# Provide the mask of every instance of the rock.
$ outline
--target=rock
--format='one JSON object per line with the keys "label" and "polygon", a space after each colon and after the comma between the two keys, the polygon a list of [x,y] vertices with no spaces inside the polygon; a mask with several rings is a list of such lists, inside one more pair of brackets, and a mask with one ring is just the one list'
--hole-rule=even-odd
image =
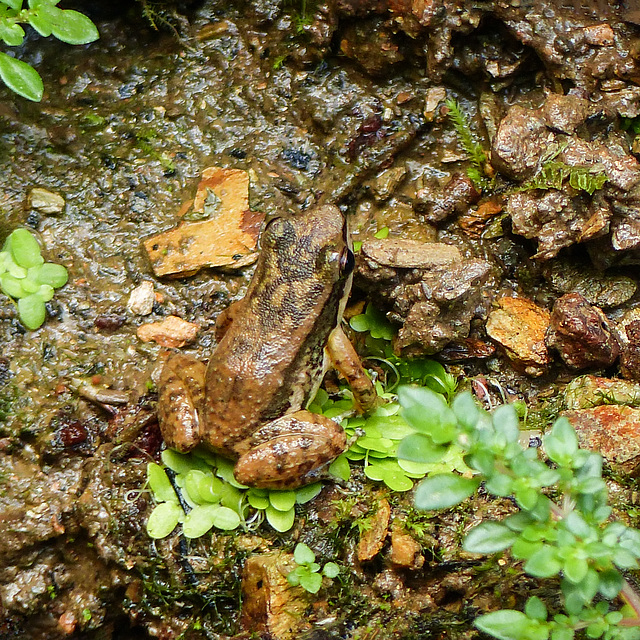
{"label": "rock", "polygon": [[153,307],[155,300],[154,284],[149,281],[144,281],[131,291],[127,305],[127,309],[134,315],[146,316],[152,313]]}
{"label": "rock", "polygon": [[377,512],[368,519],[369,526],[361,532],[360,538],[357,549],[357,557],[360,562],[368,561],[375,557],[381,550],[384,544],[388,534],[390,515],[391,512],[389,502],[384,498],[379,501]]}
{"label": "rock", "polygon": [[43,188],[34,187],[29,193],[28,198],[28,206],[31,208],[46,214],[52,214],[59,213],[63,211],[66,203],[63,197],[58,194]]}
{"label": "rock", "polygon": [[[625,212],[624,216],[615,216],[611,223],[611,244],[614,250],[619,251],[637,249],[640,245],[640,210],[636,207],[624,207]],[[616,209],[619,211],[623,208],[617,205]]]}
{"label": "rock", "polygon": [[154,341],[162,346],[170,348],[179,348],[193,342],[196,338],[199,329],[198,325],[186,321],[176,316],[168,316],[167,318],[159,322],[150,323],[141,325],[137,331],[138,337],[144,342]]}
{"label": "rock", "polygon": [[191,274],[206,266],[213,267],[239,268],[252,263],[257,257],[256,249],[258,237],[264,214],[250,210],[248,199],[249,178],[246,171],[209,167],[203,171],[194,202],[183,205],[183,212],[208,216],[206,220],[199,222],[183,222],[174,229],[152,236],[143,243],[156,276],[175,274]]}
{"label": "rock", "polygon": [[584,122],[588,116],[591,110],[591,104],[588,100],[572,95],[564,95],[552,93],[547,96],[541,111],[547,127],[555,131],[569,134],[575,132],[576,128]]}
{"label": "rock", "polygon": [[564,408],[571,411],[575,410],[591,408],[602,405],[610,405],[614,404],[640,406],[640,385],[625,380],[605,378],[591,375],[584,375],[573,379],[566,387],[564,393]]}
{"label": "rock", "polygon": [[425,97],[425,104],[423,114],[428,122],[432,122],[436,117],[436,112],[438,107],[446,98],[446,88],[443,86],[434,86],[427,89]]}
{"label": "rock", "polygon": [[614,471],[636,477],[640,474],[640,409],[617,405],[603,405],[587,409],[563,412],[563,416],[569,419],[576,430],[581,446],[601,454],[610,465]]}
{"label": "rock", "polygon": [[371,260],[374,268],[379,265],[395,268],[410,269],[428,269],[462,260],[462,254],[456,246],[442,243],[427,243],[405,239],[401,240],[386,239],[369,239],[364,241],[361,249],[362,255]]}
{"label": "rock", "polygon": [[477,191],[472,181],[465,173],[454,173],[446,184],[441,189],[437,183],[418,191],[416,200],[413,205],[414,209],[430,223],[440,222],[454,213],[465,213],[470,205],[478,202],[481,194]]}
{"label": "rock", "polygon": [[255,634],[265,634],[276,640],[284,640],[299,637],[298,633],[305,620],[304,613],[309,604],[308,593],[299,586],[294,587],[287,582],[286,575],[297,566],[291,554],[276,551],[248,558],[243,568],[242,589],[242,607],[240,617],[241,628]]}
{"label": "rock", "polygon": [[406,167],[402,166],[396,166],[383,170],[371,183],[371,189],[377,200],[382,201],[387,200],[392,194],[405,177],[407,173]]}
{"label": "rock", "polygon": [[391,563],[399,567],[414,569],[420,569],[424,564],[425,559],[421,552],[421,545],[410,535],[401,531],[399,527],[393,526],[391,536]]}
{"label": "rock", "polygon": [[504,349],[506,355],[513,363],[515,367],[522,370],[528,375],[536,377],[542,375],[546,370],[551,360],[545,344],[545,336],[549,323],[550,313],[526,298],[503,297],[498,302],[498,308],[491,312],[487,320],[486,327],[488,335]]}
{"label": "rock", "polygon": [[619,306],[630,300],[637,290],[637,284],[631,277],[617,274],[608,275],[586,264],[579,263],[574,260],[555,260],[544,272],[545,277],[556,291],[562,294],[571,293],[577,293],[583,296],[591,304],[603,308],[609,308]]}
{"label": "rock", "polygon": [[554,134],[547,129],[545,119],[534,110],[515,105],[511,107],[499,125],[492,145],[491,162],[495,169],[504,175],[513,179],[522,180],[532,177],[538,168],[542,157],[555,138]]}
{"label": "rock", "polygon": [[615,322],[612,322],[612,326],[621,349],[620,357],[620,373],[624,378],[640,380],[640,308],[634,307],[615,317]]}
{"label": "rock", "polygon": [[609,326],[607,318],[599,308],[590,305],[584,297],[577,293],[570,293],[563,296],[554,303],[546,336],[546,343],[548,348],[557,350],[564,363],[571,368],[580,369],[597,367],[604,368],[612,365],[618,357],[620,352],[618,343]]}

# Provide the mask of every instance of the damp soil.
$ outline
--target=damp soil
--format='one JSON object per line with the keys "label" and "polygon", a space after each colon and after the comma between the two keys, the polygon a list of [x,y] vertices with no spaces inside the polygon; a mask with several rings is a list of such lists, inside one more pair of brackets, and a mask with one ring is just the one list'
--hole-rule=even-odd
{"label": "damp soil", "polygon": [[[308,638],[475,638],[472,622],[477,613],[501,606],[519,607],[530,594],[544,595],[555,586],[532,581],[502,560],[479,560],[459,550],[464,532],[484,517],[500,517],[513,507],[481,495],[469,506],[438,516],[414,512],[410,495],[389,494],[357,472],[347,487],[330,487],[299,512],[294,530],[280,536],[264,527],[258,534],[214,535],[189,543],[178,534],[154,543],[144,530],[152,500],[143,492],[147,461],[158,458],[161,442],[154,419],[153,377],[161,347],[138,339],[138,326],[174,315],[199,325],[198,339],[182,351],[206,360],[215,345],[212,328],[218,315],[244,293],[253,268],[228,273],[210,269],[176,279],[155,278],[140,241],[175,226],[205,167],[227,167],[249,172],[251,208],[268,215],[292,214],[322,202],[338,203],[349,217],[354,242],[366,242],[386,226],[392,239],[455,244],[463,261],[483,273],[482,287],[469,281],[452,313],[439,317],[446,340],[407,339],[407,354],[440,357],[460,379],[479,378],[495,402],[504,397],[524,399],[541,419],[555,413],[561,388],[575,375],[558,359],[540,374],[530,375],[497,349],[484,330],[491,304],[502,295],[520,294],[551,310],[562,274],[593,264],[593,254],[611,256],[595,275],[600,292],[630,290],[610,306],[620,314],[636,308],[637,246],[611,252],[605,231],[592,249],[554,228],[564,244],[542,260],[535,258],[542,232],[533,223],[519,234],[505,215],[486,233],[469,233],[457,218],[478,203],[466,188],[442,190],[469,163],[441,99],[456,98],[487,150],[511,104],[538,110],[552,92],[608,105],[600,126],[633,142],[620,123],[640,113],[636,63],[640,34],[633,12],[557,3],[394,2],[342,0],[322,4],[261,0],[234,3],[213,0],[199,3],[75,3],[98,23],[100,39],[89,46],[71,47],[30,33],[17,54],[37,68],[45,82],[45,98],[36,105],[0,88],[0,241],[18,226],[35,232],[48,260],[66,265],[70,279],[47,306],[47,322],[35,332],[24,329],[9,298],[0,299],[0,638],[207,638],[250,637],[240,624],[242,566],[246,556],[306,541],[323,558],[347,565],[348,573],[309,607],[304,633]],[[399,568],[390,562],[388,545],[368,563],[356,560],[355,547],[383,498],[389,499],[392,516],[419,545],[425,565]],[[374,299],[395,322],[408,322],[408,296],[388,288],[413,284],[395,272],[369,277],[361,261],[352,304]],[[128,407],[96,404],[76,393],[78,379],[128,394]],[[136,316],[126,306],[133,288],[150,279],[157,297],[150,316]],[[49,214],[31,206],[30,192],[37,187],[59,194],[66,201],[61,211]],[[634,483],[628,480],[613,491],[620,504],[634,503]],[[495,193],[522,180],[505,165]],[[613,27],[614,43],[596,29],[602,23]],[[434,198],[445,214],[431,212]]]}

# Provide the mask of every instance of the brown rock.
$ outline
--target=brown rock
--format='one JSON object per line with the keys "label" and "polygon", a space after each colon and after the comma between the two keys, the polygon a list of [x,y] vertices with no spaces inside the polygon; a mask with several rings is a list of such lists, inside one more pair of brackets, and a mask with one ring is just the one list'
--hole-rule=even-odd
{"label": "brown rock", "polygon": [[200,327],[194,323],[190,323],[176,316],[168,316],[167,318],[159,322],[150,323],[141,325],[137,331],[137,335],[143,342],[154,341],[162,346],[173,348],[179,348],[194,341]]}
{"label": "brown rock", "polygon": [[391,562],[396,566],[414,569],[420,569],[424,564],[424,558],[421,554],[421,545],[411,536],[406,533],[402,532],[399,528],[394,526],[392,530],[391,539]]}
{"label": "brown rock", "polygon": [[573,133],[579,125],[583,123],[589,114],[590,108],[590,104],[588,100],[572,95],[564,95],[551,93],[547,98],[542,108],[542,114],[546,121],[547,126],[554,130],[566,133]]}
{"label": "brown rock", "polygon": [[603,405],[594,408],[563,412],[563,416],[567,417],[578,433],[579,440],[581,445],[593,451],[599,452],[615,471],[635,477],[640,475],[640,409],[617,405]]}
{"label": "brown rock", "polygon": [[307,593],[300,587],[291,587],[285,576],[296,567],[292,554],[280,552],[271,552],[265,554],[248,558],[243,569],[242,590],[243,596],[240,623],[244,630],[259,634],[267,634],[275,640],[285,640],[298,637],[298,631],[304,621],[303,614],[309,603]]}
{"label": "brown rock", "polygon": [[574,369],[597,367],[606,368],[615,362],[620,352],[618,342],[610,330],[607,318],[598,307],[591,306],[583,296],[577,293],[569,293],[556,300],[550,318],[550,323],[546,336],[546,347],[556,349],[566,365]]}
{"label": "brown rock", "polygon": [[543,374],[550,362],[550,358],[545,343],[545,336],[549,323],[549,312],[536,305],[530,300],[523,298],[503,297],[498,302],[499,308],[492,311],[487,320],[486,329],[489,336],[503,348],[507,356],[517,368],[522,369],[527,375],[538,376]]}
{"label": "brown rock", "polygon": [[426,269],[461,261],[463,256],[457,246],[440,243],[427,243],[411,240],[394,240],[386,238],[384,239],[369,239],[363,242],[361,255],[375,262],[374,266],[379,265],[395,268],[415,268]]}
{"label": "brown rock", "polygon": [[606,378],[590,375],[584,375],[573,379],[567,386],[564,393],[564,408],[568,410],[574,410],[592,408],[596,406],[617,404],[640,406],[640,385],[625,380]]}
{"label": "brown rock", "polygon": [[257,241],[264,214],[252,211],[249,207],[248,197],[249,179],[246,171],[211,167],[204,170],[192,207],[187,204],[185,213],[208,214],[208,219],[200,222],[184,222],[174,229],[152,236],[143,242],[154,272],[158,276],[173,274],[190,274],[204,267],[242,267],[255,261]]}
{"label": "brown rock", "polygon": [[454,173],[442,189],[435,185],[420,190],[417,194],[417,199],[414,203],[414,209],[422,215],[429,223],[438,223],[454,213],[465,213],[470,205],[479,201],[480,195],[470,178],[464,173]]}
{"label": "brown rock", "polygon": [[384,498],[380,500],[376,513],[367,521],[370,525],[366,530],[362,532],[357,549],[357,556],[359,561],[364,562],[370,560],[378,554],[382,548],[388,534],[390,514],[390,506],[388,501]]}

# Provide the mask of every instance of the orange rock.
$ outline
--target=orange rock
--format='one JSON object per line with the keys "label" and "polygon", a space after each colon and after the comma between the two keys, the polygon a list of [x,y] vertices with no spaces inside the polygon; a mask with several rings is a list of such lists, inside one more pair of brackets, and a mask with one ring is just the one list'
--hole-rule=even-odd
{"label": "orange rock", "polygon": [[370,527],[362,533],[358,544],[357,553],[358,560],[362,562],[370,560],[378,554],[382,548],[388,534],[390,514],[390,506],[388,501],[384,498],[380,500],[377,512],[369,519]]}
{"label": "orange rock", "polygon": [[208,219],[198,222],[183,222],[174,229],[152,236],[143,242],[156,277],[174,274],[191,274],[204,267],[242,267],[255,261],[257,241],[264,214],[250,210],[248,198],[249,179],[246,171],[211,167],[204,170],[192,207],[192,212],[196,214],[209,213]]}
{"label": "orange rock", "polygon": [[498,301],[498,308],[491,312],[487,320],[486,329],[489,336],[503,348],[508,358],[513,362],[514,366],[521,369],[530,376],[539,376],[544,373],[551,360],[545,344],[545,335],[549,324],[550,316],[549,312],[525,298],[504,297]]}
{"label": "orange rock", "polygon": [[198,325],[186,321],[176,316],[168,316],[167,318],[159,322],[150,323],[142,325],[138,328],[137,333],[138,337],[144,342],[154,341],[162,346],[173,348],[179,348],[194,341],[197,335],[199,329]]}
{"label": "orange rock", "polygon": [[424,558],[421,554],[421,546],[413,537],[408,534],[403,532],[397,527],[393,527],[391,537],[391,562],[396,566],[417,569],[421,568],[424,564]]}

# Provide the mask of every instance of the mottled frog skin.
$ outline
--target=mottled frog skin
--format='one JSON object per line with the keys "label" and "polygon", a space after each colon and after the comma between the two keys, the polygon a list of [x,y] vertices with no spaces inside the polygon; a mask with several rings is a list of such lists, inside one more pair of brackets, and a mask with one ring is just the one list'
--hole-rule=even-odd
{"label": "mottled frog skin", "polygon": [[265,228],[261,237],[261,254],[245,297],[231,306],[217,321],[219,342],[207,366],[182,354],[174,354],[166,362],[159,380],[159,418],[162,434],[167,445],[185,453],[200,443],[223,456],[236,460],[235,474],[237,481],[250,486],[269,488],[292,488],[315,480],[347,446],[346,435],[339,425],[329,419],[303,410],[320,385],[329,358],[337,361],[337,368],[348,378],[364,409],[375,402],[375,392],[339,325],[350,288],[354,260],[342,214],[336,206],[324,206],[295,217],[273,219]]}

